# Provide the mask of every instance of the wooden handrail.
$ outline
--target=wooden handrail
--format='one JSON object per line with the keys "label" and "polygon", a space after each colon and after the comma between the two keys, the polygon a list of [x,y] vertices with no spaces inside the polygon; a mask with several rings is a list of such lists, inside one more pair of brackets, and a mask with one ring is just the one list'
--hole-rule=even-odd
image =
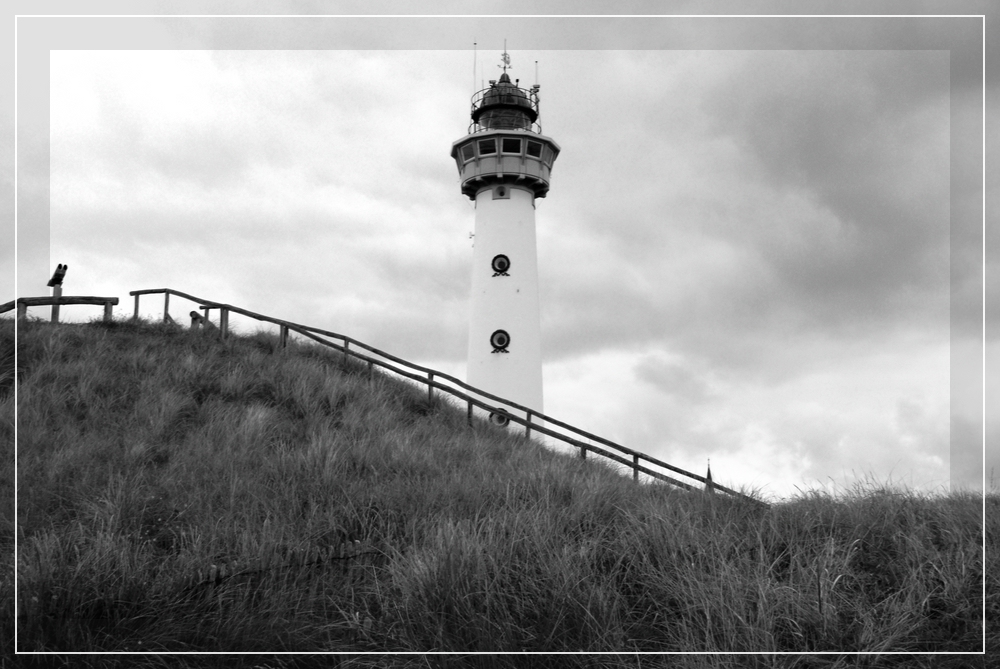
{"label": "wooden handrail", "polygon": [[[150,294],[165,294],[164,320],[173,320],[166,311],[171,294],[197,303],[206,311],[205,322],[210,309],[221,309],[220,336],[227,336],[229,311],[261,321],[279,325],[284,333],[283,346],[289,330],[337,351],[368,363],[370,369],[375,365],[427,386],[429,391],[436,388],[468,403],[470,421],[473,405],[490,412],[497,409],[491,402],[525,412],[525,418],[510,412],[509,420],[525,427],[527,435],[532,431],[541,433],[580,449],[583,458],[588,451],[624,465],[633,470],[635,478],[640,473],[685,489],[694,490],[693,486],[639,464],[640,460],[686,477],[719,491],[765,505],[766,503],[717,483],[706,478],[588,432],[519,404],[472,386],[448,374],[412,363],[342,334],[260,314],[228,304],[211,301],[168,288],[131,291],[130,295],[135,296],[135,313],[137,318],[139,296]],[[553,430],[553,425],[629,456],[631,460],[594,445]],[[462,392],[435,379],[442,379],[470,393]],[[356,348],[373,354],[379,358],[359,353]],[[322,337],[337,339],[340,343],[328,341]],[[402,365],[404,370],[387,361]]]}
{"label": "wooden handrail", "polygon": [[[16,305],[18,309],[18,318],[25,317],[27,307],[32,306],[88,305],[103,305],[105,309],[103,317],[105,321],[110,321],[112,317],[112,307],[120,302],[118,297],[80,296],[41,296],[39,297],[23,297],[0,305],[0,313],[4,313],[13,309]],[[56,316],[52,316],[54,320],[58,320]]]}
{"label": "wooden handrail", "polygon": [[119,298],[115,297],[79,296],[62,296],[60,297],[27,297],[17,298],[16,303],[28,306],[38,306],[59,305],[80,304],[103,305],[109,303],[116,306],[119,302]]}

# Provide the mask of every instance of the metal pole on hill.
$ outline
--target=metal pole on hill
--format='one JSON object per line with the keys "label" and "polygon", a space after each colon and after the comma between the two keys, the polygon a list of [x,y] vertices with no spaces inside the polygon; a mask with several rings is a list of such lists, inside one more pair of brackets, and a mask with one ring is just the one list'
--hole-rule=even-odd
{"label": "metal pole on hill", "polygon": [[[68,266],[60,263],[54,272],[47,285],[53,289],[52,296],[59,299],[62,295],[62,285]],[[51,323],[59,323],[60,305],[56,303],[51,306]]]}
{"label": "metal pole on hill", "polygon": [[[51,307],[51,323],[58,323],[60,314],[60,304],[53,304]],[[53,287],[52,294],[53,297],[58,298],[62,296],[62,285],[57,285]]]}

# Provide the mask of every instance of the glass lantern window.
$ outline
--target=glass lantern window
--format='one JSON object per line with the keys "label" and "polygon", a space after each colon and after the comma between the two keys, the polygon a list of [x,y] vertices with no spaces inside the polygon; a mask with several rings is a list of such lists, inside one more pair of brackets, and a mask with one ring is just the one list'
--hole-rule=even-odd
{"label": "glass lantern window", "polygon": [[496,145],[496,139],[489,139],[487,140],[479,140],[479,151],[480,155],[492,155],[497,153]]}
{"label": "glass lantern window", "polygon": [[502,152],[504,153],[521,154],[521,139],[517,138],[502,138]]}
{"label": "glass lantern window", "polygon": [[542,145],[539,142],[527,140],[527,146],[526,151],[527,155],[537,158],[541,156]]}
{"label": "glass lantern window", "polygon": [[461,152],[462,160],[466,162],[473,159],[475,155],[474,147],[472,143],[469,143],[461,147]]}

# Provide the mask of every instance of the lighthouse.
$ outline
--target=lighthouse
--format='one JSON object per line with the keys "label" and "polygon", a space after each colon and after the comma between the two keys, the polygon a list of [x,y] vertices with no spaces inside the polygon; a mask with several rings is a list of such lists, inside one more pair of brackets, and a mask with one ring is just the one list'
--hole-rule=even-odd
{"label": "lighthouse", "polygon": [[[466,136],[452,144],[451,154],[457,165],[462,193],[475,203],[475,221],[471,289],[471,306],[467,364],[468,384],[541,413],[543,408],[541,336],[535,222],[536,200],[547,196],[551,170],[560,148],[554,140],[540,133],[538,84],[524,90],[508,76],[509,55],[503,52],[503,74],[472,97],[471,122]],[[524,417],[524,412],[498,404],[491,413],[491,421],[506,426],[512,413]]]}

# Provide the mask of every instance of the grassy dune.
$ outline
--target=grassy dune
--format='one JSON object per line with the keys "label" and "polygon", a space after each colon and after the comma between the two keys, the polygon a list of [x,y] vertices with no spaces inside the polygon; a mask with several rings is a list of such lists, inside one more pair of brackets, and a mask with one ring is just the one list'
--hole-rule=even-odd
{"label": "grassy dune", "polygon": [[[17,532],[18,651],[261,652],[616,652],[622,655],[552,657],[550,665],[720,667],[975,666],[981,657],[902,655],[731,655],[737,652],[839,652],[910,653],[980,651],[983,637],[983,500],[967,493],[935,497],[868,484],[838,498],[813,493],[770,507],[632,481],[600,463],[559,454],[482,421],[468,427],[464,409],[354,363],[345,365],[334,352],[302,344],[277,352],[275,337],[261,334],[220,342],[210,335],[139,321],[56,326],[31,320],[20,326],[18,357],[18,509],[11,506],[13,471],[1,479],[0,548],[4,554],[0,652],[10,654],[14,638],[13,539]],[[108,656],[101,666],[336,666],[323,656]],[[341,656],[345,666],[522,666],[541,658],[478,656]],[[13,453],[13,322],[0,320],[0,447]],[[1000,652],[996,623],[1000,605],[997,552],[991,549],[987,598],[988,646]],[[997,496],[989,496],[986,541],[995,550],[1000,532]],[[709,655],[634,656],[646,652],[708,651]],[[53,657],[18,658],[41,666]]]}

